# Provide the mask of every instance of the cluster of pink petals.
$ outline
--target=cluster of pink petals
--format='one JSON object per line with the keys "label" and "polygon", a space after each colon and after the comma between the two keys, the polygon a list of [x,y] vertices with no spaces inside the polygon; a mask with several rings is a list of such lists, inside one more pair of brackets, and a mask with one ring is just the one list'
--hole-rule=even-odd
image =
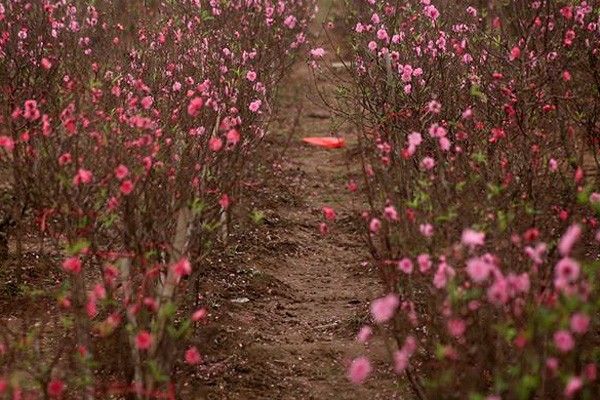
{"label": "cluster of pink petals", "polygon": [[395,312],[399,305],[399,299],[397,294],[391,293],[384,297],[374,300],[371,304],[370,310],[372,315],[375,322],[379,323],[383,323],[387,322],[394,316]]}

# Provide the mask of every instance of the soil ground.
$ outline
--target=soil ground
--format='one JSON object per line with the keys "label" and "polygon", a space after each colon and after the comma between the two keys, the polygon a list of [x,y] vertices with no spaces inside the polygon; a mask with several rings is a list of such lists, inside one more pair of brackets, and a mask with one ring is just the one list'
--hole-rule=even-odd
{"label": "soil ground", "polygon": [[[383,344],[377,341],[366,346],[356,341],[356,334],[362,325],[369,322],[368,303],[379,291],[379,284],[353,220],[352,198],[346,187],[351,178],[359,176],[349,166],[356,153],[350,128],[340,128],[333,132],[330,113],[317,100],[311,71],[300,62],[282,85],[279,112],[272,126],[266,148],[263,182],[251,197],[255,201],[247,207],[265,213],[264,223],[232,239],[237,245],[233,254],[217,260],[210,281],[205,284],[205,291],[215,304],[214,318],[198,339],[205,344],[206,363],[198,375],[204,377],[202,386],[190,390],[211,399],[397,399],[405,397],[395,382]],[[355,386],[347,379],[347,366],[354,357],[367,354],[373,360],[375,372],[364,386]],[[305,136],[328,136],[332,133],[346,139],[348,147],[329,150],[303,145],[300,139]],[[320,235],[318,227],[323,220],[322,206],[334,207],[338,215],[328,235]],[[326,82],[316,82],[322,90],[327,91]]]}
{"label": "soil ground", "polygon": [[[329,135],[329,122],[320,116],[327,114],[307,98],[300,120],[300,129],[291,142],[274,178],[266,181],[254,206],[266,214],[262,225],[234,239],[238,244],[234,255],[220,260],[227,272],[212,290],[218,293],[213,301],[220,307],[212,314],[224,319],[208,330],[217,330],[214,361],[209,354],[205,368],[218,366],[221,370],[205,382],[208,386],[207,399],[394,399],[400,396],[386,362],[385,349],[376,342],[366,348],[354,340],[358,329],[368,321],[368,302],[379,289],[375,274],[368,263],[368,258],[349,211],[344,211],[351,198],[345,188],[351,174],[346,166],[353,149],[323,150],[301,144],[299,137],[303,135]],[[369,353],[376,361],[376,378],[362,387],[353,386],[346,377],[346,368],[352,357]],[[319,233],[318,226],[323,219],[321,208],[326,205],[335,208],[338,214],[329,234],[324,236]],[[280,153],[287,141],[284,135],[270,141],[269,148],[274,154]],[[299,86],[306,85],[306,72],[300,65],[288,83],[297,82]],[[225,340],[234,352],[218,362],[224,350],[218,340]],[[228,285],[229,290],[218,287],[219,283]]]}

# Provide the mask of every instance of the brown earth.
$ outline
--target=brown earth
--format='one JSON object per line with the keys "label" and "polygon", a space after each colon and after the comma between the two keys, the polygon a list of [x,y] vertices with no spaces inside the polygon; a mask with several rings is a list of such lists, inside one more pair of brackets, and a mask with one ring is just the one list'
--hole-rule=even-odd
{"label": "brown earth", "polygon": [[[216,260],[203,285],[204,293],[213,305],[212,320],[201,332],[197,339],[204,352],[206,362],[198,372],[201,382],[188,392],[209,399],[391,399],[408,398],[398,386],[390,369],[385,347],[378,339],[366,347],[355,340],[359,327],[369,322],[368,301],[379,293],[379,284],[356,226],[353,198],[346,188],[347,182],[359,175],[348,166],[356,154],[351,133],[347,127],[332,132],[331,116],[318,100],[308,67],[300,63],[282,86],[280,109],[267,142],[260,188],[249,194],[254,203],[244,205],[250,210],[261,210],[265,215],[262,224],[246,230],[244,234],[233,238],[233,253]],[[347,366],[354,357],[367,354],[373,361],[375,370],[364,386],[355,386],[347,379]],[[349,145],[342,149],[326,150],[301,144],[303,136],[327,136],[333,133],[345,138]],[[318,227],[323,220],[322,206],[334,207],[338,215],[327,236],[320,235]],[[328,91],[326,82],[316,82],[324,93]]]}

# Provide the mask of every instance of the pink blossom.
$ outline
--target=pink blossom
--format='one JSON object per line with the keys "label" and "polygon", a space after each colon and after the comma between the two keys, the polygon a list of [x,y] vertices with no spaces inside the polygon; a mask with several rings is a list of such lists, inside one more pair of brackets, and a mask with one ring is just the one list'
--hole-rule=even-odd
{"label": "pink blossom", "polygon": [[372,328],[369,326],[363,326],[357,335],[357,341],[364,343],[368,341],[371,336],[373,332]]}
{"label": "pink blossom", "polygon": [[546,364],[546,368],[550,371],[553,372],[557,370],[559,366],[559,361],[557,358],[553,357],[549,357],[546,361],[545,366]]}
{"label": "pink blossom", "polygon": [[575,313],[577,314],[572,315],[570,319],[570,328],[573,333],[580,334],[584,334],[588,332],[590,323],[590,317],[587,315],[579,313]]}
{"label": "pink blossom", "polygon": [[132,181],[130,180],[126,180],[121,183],[120,188],[121,193],[126,196],[130,194],[133,190],[134,189],[134,185]]}
{"label": "pink blossom", "polygon": [[398,215],[396,210],[394,206],[390,205],[386,207],[385,206],[384,213],[385,215],[389,220],[394,221],[398,221]]}
{"label": "pink blossom", "polygon": [[564,391],[564,395],[568,398],[570,398],[574,396],[583,386],[583,380],[579,377],[570,377]]}
{"label": "pink blossom", "polygon": [[413,133],[409,134],[408,139],[409,146],[415,146],[415,147],[419,146],[422,142],[422,135],[418,132],[411,132]]}
{"label": "pink blossom", "polygon": [[386,296],[375,300],[371,304],[370,310],[375,322],[380,323],[384,323],[390,320],[393,316],[395,312],[399,305],[399,300],[397,294],[391,293]]}
{"label": "pink blossom", "polygon": [[396,351],[394,354],[394,369],[396,373],[401,373],[405,371],[409,364],[409,356],[405,351],[399,350],[401,351]]}
{"label": "pink blossom", "polygon": [[553,336],[554,343],[557,349],[562,353],[567,353],[571,351],[575,346],[575,342],[570,332],[566,330],[560,330],[555,332]]}
{"label": "pink blossom", "polygon": [[595,381],[597,378],[597,366],[593,363],[589,363],[585,366],[584,373],[586,378],[590,381]]}
{"label": "pink blossom", "polygon": [[219,200],[219,203],[221,207],[225,210],[229,208],[230,203],[230,199],[228,195],[229,194],[223,194]]}
{"label": "pink blossom", "polygon": [[236,129],[231,129],[227,132],[226,136],[227,142],[231,145],[236,145],[240,140],[240,134],[238,130]]}
{"label": "pink blossom", "polygon": [[508,286],[509,293],[513,298],[516,294],[523,293],[527,293],[530,288],[530,281],[528,273],[523,273],[519,275],[510,272],[506,279]]}
{"label": "pink blossom", "polygon": [[51,61],[47,58],[42,58],[40,64],[44,69],[49,69],[53,66],[52,65]]}
{"label": "pink blossom", "polygon": [[450,150],[451,144],[450,140],[446,137],[441,137],[439,140],[440,148],[444,151],[448,151]]}
{"label": "pink blossom", "polygon": [[325,54],[325,50],[322,48],[315,48],[310,51],[310,53],[313,57],[318,58],[322,58]]}
{"label": "pink blossom", "polygon": [[197,116],[204,103],[203,99],[200,97],[194,97],[190,102],[188,106],[187,111],[190,116],[195,117]]}
{"label": "pink blossom", "polygon": [[404,258],[398,262],[398,269],[406,274],[411,274],[413,271],[413,262],[408,258]]}
{"label": "pink blossom", "polygon": [[327,220],[334,221],[336,218],[336,214],[333,208],[324,206],[323,208],[322,206],[322,211],[324,216]]}
{"label": "pink blossom", "polygon": [[580,167],[578,167],[575,172],[574,176],[574,180],[576,183],[581,181],[582,180],[584,176],[584,172],[582,168]]}
{"label": "pink blossom", "polygon": [[260,100],[256,100],[252,102],[251,102],[249,106],[250,111],[257,113],[258,111],[262,104],[262,101]]}
{"label": "pink blossom", "polygon": [[372,368],[369,360],[365,357],[358,357],[353,360],[348,370],[348,375],[352,383],[357,384],[362,384],[371,372]]}
{"label": "pink blossom", "polygon": [[56,398],[60,397],[65,387],[64,383],[60,380],[56,379],[52,379],[48,384],[47,387],[47,391],[50,398]]}
{"label": "pink blossom", "polygon": [[290,15],[285,18],[284,23],[289,29],[292,29],[296,26],[297,20],[296,16]]}
{"label": "pink blossom", "polygon": [[249,81],[254,82],[256,80],[257,76],[256,72],[252,71],[249,71],[246,76],[246,77]]}
{"label": "pink blossom", "polygon": [[70,272],[74,274],[78,274],[81,270],[82,266],[81,261],[78,257],[70,257],[63,261],[62,266],[65,271]]}
{"label": "pink blossom", "polygon": [[117,179],[122,180],[128,175],[128,168],[125,166],[121,164],[115,170],[115,175]]}
{"label": "pink blossom", "polygon": [[463,231],[461,238],[461,242],[466,246],[473,248],[477,246],[483,246],[485,243],[485,233],[476,231],[472,229],[468,228]]}
{"label": "pink blossom", "polygon": [[467,264],[466,271],[470,278],[472,280],[477,283],[482,283],[486,281],[489,277],[492,270],[493,270],[493,266],[481,258],[473,258],[469,260],[468,259]]}
{"label": "pink blossom", "polygon": [[573,18],[573,10],[572,6],[566,6],[562,8],[561,7],[560,12],[561,14],[564,18],[569,20]]}
{"label": "pink blossom", "polygon": [[136,347],[140,350],[146,350],[150,348],[153,342],[153,338],[152,336],[149,332],[145,331],[140,331],[142,332],[139,332],[135,340]]}
{"label": "pink blossom", "polygon": [[428,111],[435,114],[439,114],[441,111],[441,104],[438,102],[434,100],[430,101],[427,107]]}
{"label": "pink blossom", "polygon": [[547,249],[547,247],[545,243],[538,243],[535,248],[528,246],[524,249],[526,255],[537,265],[542,264],[543,260],[542,258]]}
{"label": "pink blossom", "polygon": [[576,37],[576,35],[575,31],[571,30],[569,30],[565,33],[564,44],[567,46],[571,46],[573,42]]}
{"label": "pink blossom", "polygon": [[414,336],[410,335],[408,336],[407,336],[403,345],[402,350],[406,352],[409,356],[413,354],[416,351],[417,347],[417,341]]}
{"label": "pink blossom", "polygon": [[329,227],[327,223],[323,222],[319,224],[319,230],[320,234],[325,235],[329,233]]}
{"label": "pink blossom", "polygon": [[436,7],[432,5],[427,5],[424,9],[424,13],[432,20],[434,21],[437,20],[440,14]]}
{"label": "pink blossom", "polygon": [[207,313],[206,309],[202,308],[200,309],[199,309],[193,313],[191,318],[193,322],[197,322],[206,317]]}
{"label": "pink blossom", "polygon": [[143,304],[147,306],[148,308],[154,312],[155,312],[158,310],[159,306],[158,302],[156,299],[148,297],[147,297],[143,299]]}
{"label": "pink blossom", "polygon": [[196,365],[202,362],[202,359],[198,350],[195,346],[191,347],[186,350],[184,358],[185,358],[185,362],[190,365]]}
{"label": "pink blossom", "polygon": [[555,285],[560,288],[560,287],[564,287],[565,284],[572,282],[578,279],[580,271],[580,267],[578,263],[574,260],[570,258],[566,257],[558,262],[555,267]]}
{"label": "pink blossom", "polygon": [[40,111],[38,109],[38,104],[36,100],[27,100],[24,104],[24,108],[23,117],[28,120],[33,121],[38,119],[41,115]]}
{"label": "pink blossom", "polygon": [[388,32],[384,29],[379,29],[377,32],[377,37],[378,39],[383,41],[387,41],[389,38]]}
{"label": "pink blossom", "polygon": [[503,305],[507,303],[509,299],[509,294],[507,281],[503,278],[499,276],[492,285],[487,291],[487,296],[489,301],[493,304],[499,306]]}
{"label": "pink blossom", "polygon": [[521,51],[519,47],[518,46],[514,46],[511,50],[509,58],[510,61],[513,61],[520,57],[521,53]]}
{"label": "pink blossom", "polygon": [[100,284],[96,284],[94,287],[92,292],[91,293],[92,296],[97,299],[102,300],[106,298],[106,290],[104,286]]}
{"label": "pink blossom", "polygon": [[422,168],[426,170],[430,170],[434,168],[436,164],[434,159],[430,157],[426,157],[422,159],[421,164]]}
{"label": "pink blossom", "polygon": [[452,337],[459,337],[463,335],[466,329],[466,325],[464,321],[463,320],[454,318],[455,319],[450,319],[447,324],[448,331]]}
{"label": "pink blossom", "polygon": [[423,253],[424,254],[420,254],[417,258],[417,261],[419,266],[419,270],[421,273],[425,273],[429,271],[431,269],[432,265],[431,257],[427,254]]}
{"label": "pink blossom", "polygon": [[575,242],[580,238],[582,231],[580,224],[575,224],[570,226],[561,238],[558,247],[559,251],[562,256],[568,256]]}
{"label": "pink blossom", "polygon": [[120,200],[116,197],[111,197],[108,201],[107,208],[108,206],[109,211],[114,211],[118,206],[120,202]]}
{"label": "pink blossom", "polygon": [[183,257],[179,262],[175,263],[172,267],[176,277],[179,279],[183,277],[183,276],[190,275],[192,271],[192,268],[191,264],[187,258],[188,257]]}
{"label": "pink blossom", "polygon": [[92,181],[93,175],[91,171],[81,168],[80,168],[77,173],[74,177],[72,182],[74,186],[76,186],[80,184],[90,183]]}
{"label": "pink blossom", "polygon": [[87,312],[87,314],[90,318],[94,318],[97,314],[98,313],[97,308],[97,303],[96,299],[92,298],[90,298],[86,303],[85,307]]}
{"label": "pink blossom", "polygon": [[426,237],[430,237],[433,236],[434,232],[434,227],[430,223],[420,224],[419,229],[421,234]]}
{"label": "pink blossom", "polygon": [[6,150],[11,151],[14,149],[14,143],[13,139],[7,136],[0,136],[0,146],[1,148],[5,148]]}
{"label": "pink blossom", "polygon": [[381,222],[379,219],[375,218],[372,218],[369,225],[369,230],[374,233],[378,231],[379,230],[381,226]]}
{"label": "pink blossom", "polygon": [[152,97],[153,96],[146,96],[140,101],[142,108],[147,110],[151,108],[153,104],[154,100]]}
{"label": "pink blossom", "polygon": [[222,148],[223,144],[223,142],[221,138],[217,137],[212,137],[209,141],[209,147],[212,151],[216,152],[220,150]]}
{"label": "pink blossom", "polygon": [[449,278],[454,277],[455,273],[454,269],[448,264],[444,260],[439,264],[434,277],[433,282],[434,286],[438,289],[442,289],[446,287]]}

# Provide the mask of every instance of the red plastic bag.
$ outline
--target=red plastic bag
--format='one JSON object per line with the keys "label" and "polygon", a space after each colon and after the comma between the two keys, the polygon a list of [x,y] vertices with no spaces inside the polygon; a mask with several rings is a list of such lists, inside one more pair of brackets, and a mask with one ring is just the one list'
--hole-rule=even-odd
{"label": "red plastic bag", "polygon": [[302,139],[303,142],[308,144],[325,148],[339,148],[345,146],[345,141],[343,138],[329,137],[308,137]]}

